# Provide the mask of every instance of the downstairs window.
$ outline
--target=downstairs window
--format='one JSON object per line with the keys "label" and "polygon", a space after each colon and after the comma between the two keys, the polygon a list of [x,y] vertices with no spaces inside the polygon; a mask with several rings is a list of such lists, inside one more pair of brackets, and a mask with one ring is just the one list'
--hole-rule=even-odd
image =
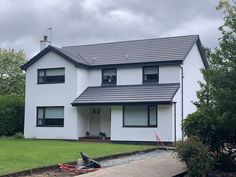
{"label": "downstairs window", "polygon": [[63,127],[64,125],[64,107],[62,106],[58,107],[37,107],[37,126],[44,127]]}
{"label": "downstairs window", "polygon": [[139,105],[128,105],[123,107],[123,126],[126,127],[157,127],[157,105],[145,105],[147,106]]}

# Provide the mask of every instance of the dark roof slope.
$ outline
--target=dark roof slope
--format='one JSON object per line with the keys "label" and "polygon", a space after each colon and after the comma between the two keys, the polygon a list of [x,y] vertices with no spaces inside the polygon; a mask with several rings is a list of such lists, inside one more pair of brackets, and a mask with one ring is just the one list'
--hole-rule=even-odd
{"label": "dark roof slope", "polygon": [[86,45],[72,46],[63,47],[62,49],[53,46],[49,46],[23,65],[21,68],[25,70],[31,65],[39,59],[48,52],[51,51],[56,53],[63,57],[77,66],[82,66],[91,67],[111,65],[119,65],[147,63],[164,63],[181,64],[188,54],[194,44],[197,43],[198,47],[204,63],[205,67],[207,67],[207,62],[203,54],[201,44],[198,35],[190,35],[188,36],[184,36],[161,38],[147,39],[117,42]]}
{"label": "dark roof slope", "polygon": [[153,103],[170,103],[179,88],[179,84],[177,83],[175,84],[158,84],[136,85],[117,86],[109,87],[88,87],[81,95],[76,98],[72,104],[74,106],[78,105],[105,104],[111,104],[134,103],[148,103],[146,102]]}
{"label": "dark roof slope", "polygon": [[198,35],[190,35],[188,36],[171,37],[163,38],[159,38],[139,40],[128,41],[108,43],[97,44],[87,45],[74,46],[62,47],[66,50],[73,53],[78,54],[88,62],[91,66],[102,65],[127,64],[134,63],[156,62],[177,61],[183,61],[193,46],[199,38]]}

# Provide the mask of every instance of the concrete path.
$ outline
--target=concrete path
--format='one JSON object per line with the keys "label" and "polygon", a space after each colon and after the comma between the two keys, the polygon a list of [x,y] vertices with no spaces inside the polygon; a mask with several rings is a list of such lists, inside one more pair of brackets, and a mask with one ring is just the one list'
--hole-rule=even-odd
{"label": "concrete path", "polygon": [[180,162],[175,158],[173,156],[170,151],[160,156],[151,158],[150,159],[134,161],[127,164],[123,165],[116,166],[103,169],[97,171],[82,175],[78,176],[79,177],[171,177],[180,173],[184,172],[186,169],[185,165]]}

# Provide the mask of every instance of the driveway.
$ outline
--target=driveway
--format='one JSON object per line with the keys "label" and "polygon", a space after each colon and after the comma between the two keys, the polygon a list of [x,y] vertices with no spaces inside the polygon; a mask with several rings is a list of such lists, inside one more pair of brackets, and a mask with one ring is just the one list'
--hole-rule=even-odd
{"label": "driveway", "polygon": [[[175,158],[172,156],[171,152],[167,152],[162,154],[162,155],[157,157],[153,157],[149,159],[133,161],[126,164],[111,167],[102,169],[97,171],[82,175],[82,177],[171,177],[176,175],[185,171],[186,169],[185,165],[179,161]],[[80,176],[77,177],[81,177],[81,174]]]}

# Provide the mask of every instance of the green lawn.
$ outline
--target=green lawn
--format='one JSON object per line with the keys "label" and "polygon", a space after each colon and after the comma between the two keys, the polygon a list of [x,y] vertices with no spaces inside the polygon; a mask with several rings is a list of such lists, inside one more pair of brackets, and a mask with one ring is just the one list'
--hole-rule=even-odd
{"label": "green lawn", "polygon": [[151,146],[133,145],[110,144],[106,143],[90,143],[69,141],[49,140],[30,140],[18,139],[4,138],[0,138],[0,174],[3,174],[13,172],[22,171],[22,170],[50,165],[57,164],[61,162],[68,162],[77,160],[80,156],[79,152],[83,152],[87,153],[91,157],[98,157],[125,152],[127,152],[149,148]]}

